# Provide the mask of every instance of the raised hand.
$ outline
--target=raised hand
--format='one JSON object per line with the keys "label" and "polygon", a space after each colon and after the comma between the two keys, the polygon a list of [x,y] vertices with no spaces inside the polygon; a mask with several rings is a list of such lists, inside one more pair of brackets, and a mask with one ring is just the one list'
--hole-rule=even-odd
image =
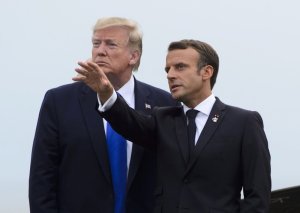
{"label": "raised hand", "polygon": [[79,74],[71,79],[75,81],[79,81],[83,82],[93,90],[98,93],[100,100],[102,103],[106,102],[108,98],[112,95],[113,91],[114,90],[112,85],[108,79],[103,71],[97,64],[90,61],[86,61],[88,62],[77,62],[80,67],[75,69],[75,71]]}

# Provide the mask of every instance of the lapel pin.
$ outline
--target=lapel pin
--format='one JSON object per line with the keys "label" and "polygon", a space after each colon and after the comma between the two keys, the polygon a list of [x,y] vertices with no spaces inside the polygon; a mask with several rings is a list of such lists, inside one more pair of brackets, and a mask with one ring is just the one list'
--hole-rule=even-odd
{"label": "lapel pin", "polygon": [[213,115],[215,116],[212,118],[212,121],[216,123],[218,121],[219,115],[215,114],[217,115]]}
{"label": "lapel pin", "polygon": [[150,104],[145,103],[145,108],[147,109],[151,109],[151,108]]}

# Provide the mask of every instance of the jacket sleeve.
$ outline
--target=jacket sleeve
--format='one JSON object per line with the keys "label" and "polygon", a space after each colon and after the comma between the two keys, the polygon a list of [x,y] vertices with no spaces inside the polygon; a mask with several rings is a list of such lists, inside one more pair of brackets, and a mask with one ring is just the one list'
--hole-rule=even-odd
{"label": "jacket sleeve", "polygon": [[[144,115],[129,107],[123,98],[119,94],[117,99],[110,109],[99,114],[110,123],[114,129],[126,139],[145,147],[152,149],[156,146],[155,141],[155,119],[153,115]],[[155,113],[155,108],[154,111]]]}
{"label": "jacket sleeve", "polygon": [[57,200],[57,187],[59,156],[58,142],[59,138],[58,125],[54,101],[54,95],[48,91],[45,96],[41,107],[37,124],[32,150],[29,183],[29,195],[30,213],[58,213]]}
{"label": "jacket sleeve", "polygon": [[251,112],[248,117],[245,127],[244,132],[242,150],[242,160],[243,182],[243,187],[244,199],[241,206],[241,213],[266,213],[269,211],[271,188],[271,175],[270,156],[267,139],[263,127],[263,122],[261,116],[256,112]]}

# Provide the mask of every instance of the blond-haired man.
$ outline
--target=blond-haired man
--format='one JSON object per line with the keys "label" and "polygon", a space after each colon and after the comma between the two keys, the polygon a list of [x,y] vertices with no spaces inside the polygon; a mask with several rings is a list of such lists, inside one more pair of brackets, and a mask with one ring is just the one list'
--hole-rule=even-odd
{"label": "blond-haired man", "polygon": [[[151,213],[154,203],[153,193],[155,182],[155,172],[156,168],[155,153],[144,149],[137,145],[133,145],[130,141],[126,141],[126,163],[127,167],[126,194],[125,199],[117,200],[118,194],[114,185],[111,163],[114,159],[109,151],[108,142],[106,138],[106,131],[107,122],[98,115],[97,108],[98,102],[96,93],[83,83],[74,83],[49,90],[46,94],[42,104],[33,144],[29,184],[29,197],[31,213],[121,213]],[[176,103],[171,97],[169,93],[136,80],[133,75],[133,70],[138,69],[142,52],[142,35],[136,22],[123,18],[113,17],[99,19],[94,27],[92,39],[93,44],[91,61],[97,64],[104,72],[116,91],[121,94],[130,106],[143,113],[149,114],[155,106],[175,105]],[[115,206],[120,201],[119,207]]]}

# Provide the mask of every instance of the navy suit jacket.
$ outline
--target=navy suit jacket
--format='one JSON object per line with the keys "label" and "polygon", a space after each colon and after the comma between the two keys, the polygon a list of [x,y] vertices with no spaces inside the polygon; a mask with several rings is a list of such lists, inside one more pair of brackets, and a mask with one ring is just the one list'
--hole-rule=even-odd
{"label": "navy suit jacket", "polygon": [[[154,109],[152,116],[144,116],[132,109],[118,96],[117,100],[109,110],[100,114],[110,122],[114,129],[128,139],[147,147],[152,150],[156,150],[157,156],[157,174],[158,178],[155,192],[156,198],[155,213],[264,213],[268,213],[271,188],[270,165],[270,157],[267,140],[263,128],[263,122],[261,116],[256,112],[242,109],[224,104],[217,98],[202,132],[193,151],[189,153],[188,149],[187,122],[182,106],[172,107],[160,107]],[[244,201],[241,200],[241,191],[243,187]]]}
{"label": "navy suit jacket", "polygon": [[[72,83],[48,91],[45,96],[41,107],[33,144],[29,183],[29,197],[31,213],[113,213],[114,198],[106,142],[106,138],[102,120],[97,111],[98,105],[96,93],[82,83]],[[133,145],[127,184],[127,198],[126,203],[127,213],[149,213],[153,211],[154,201],[153,191],[155,186],[156,154],[137,145]],[[177,104],[167,92],[135,80],[135,109],[149,115],[154,106],[164,106]]]}

